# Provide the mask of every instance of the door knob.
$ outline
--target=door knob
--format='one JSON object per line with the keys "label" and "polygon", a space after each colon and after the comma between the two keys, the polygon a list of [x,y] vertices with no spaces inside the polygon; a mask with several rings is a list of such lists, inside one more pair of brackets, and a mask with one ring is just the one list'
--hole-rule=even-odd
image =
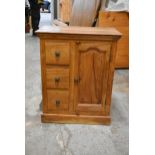
{"label": "door knob", "polygon": [[59,106],[60,104],[60,100],[56,100],[55,102],[56,106]]}
{"label": "door knob", "polygon": [[60,51],[55,51],[55,57],[58,58],[60,57]]}
{"label": "door knob", "polygon": [[74,77],[74,83],[79,84],[80,80],[81,80],[80,77],[76,77],[75,79]]}

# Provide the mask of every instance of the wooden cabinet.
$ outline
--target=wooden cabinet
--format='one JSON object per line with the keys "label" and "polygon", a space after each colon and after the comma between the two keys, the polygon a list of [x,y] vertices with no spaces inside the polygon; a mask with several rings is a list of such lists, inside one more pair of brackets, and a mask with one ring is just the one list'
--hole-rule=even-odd
{"label": "wooden cabinet", "polygon": [[124,11],[116,12],[105,11],[101,11],[99,14],[99,22],[98,26],[101,27],[114,27],[122,33],[122,37],[121,38],[118,42],[117,51],[116,62],[115,64],[116,68],[128,68],[129,66],[129,13]]}
{"label": "wooden cabinet", "polygon": [[110,106],[112,89],[112,85],[115,62],[117,41],[121,35],[118,31],[112,28],[95,28],[73,27],[65,27],[63,28],[57,27],[53,28],[41,29],[36,32],[40,38],[40,49],[41,60],[42,82],[43,111],[42,118],[42,122],[76,123],[103,124],[108,124],[111,122],[110,111]]}

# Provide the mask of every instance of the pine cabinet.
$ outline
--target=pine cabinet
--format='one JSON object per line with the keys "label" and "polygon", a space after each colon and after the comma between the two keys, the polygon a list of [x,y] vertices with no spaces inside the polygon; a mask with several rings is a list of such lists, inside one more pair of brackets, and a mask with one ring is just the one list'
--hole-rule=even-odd
{"label": "pine cabinet", "polygon": [[117,49],[118,53],[117,51],[116,59],[115,68],[129,68],[129,13],[124,11],[105,11],[100,11],[99,15],[99,19],[98,26],[101,27],[114,27],[122,33],[122,37],[121,38],[118,42]]}
{"label": "pine cabinet", "polygon": [[37,34],[40,39],[40,50],[41,66],[42,86],[43,112],[41,116],[42,122],[73,123],[103,124],[110,124],[111,120],[110,114],[110,110],[112,87],[113,77],[115,64],[116,50],[117,42],[121,35],[116,29],[112,28],[97,28],[75,27],[67,27],[63,28],[57,27],[48,27],[37,30]]}

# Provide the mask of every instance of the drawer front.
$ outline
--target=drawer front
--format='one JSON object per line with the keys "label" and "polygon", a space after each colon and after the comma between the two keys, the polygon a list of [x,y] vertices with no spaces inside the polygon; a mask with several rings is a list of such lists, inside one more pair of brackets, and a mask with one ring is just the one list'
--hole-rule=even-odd
{"label": "drawer front", "polygon": [[48,110],[51,111],[60,111],[58,110],[63,111],[67,111],[69,107],[68,104],[69,106],[69,93],[68,91],[58,90],[47,90],[47,100]]}
{"label": "drawer front", "polygon": [[53,88],[68,89],[69,87],[69,69],[67,68],[60,67],[62,68],[56,67],[52,67],[54,68],[47,68],[46,70],[46,74],[47,80],[46,78],[47,84],[47,88]]}
{"label": "drawer front", "polygon": [[66,42],[67,43],[57,42],[53,42],[47,41],[45,42],[46,58],[46,64],[54,64],[59,65],[57,64],[64,65],[68,65],[70,60],[70,44]]}

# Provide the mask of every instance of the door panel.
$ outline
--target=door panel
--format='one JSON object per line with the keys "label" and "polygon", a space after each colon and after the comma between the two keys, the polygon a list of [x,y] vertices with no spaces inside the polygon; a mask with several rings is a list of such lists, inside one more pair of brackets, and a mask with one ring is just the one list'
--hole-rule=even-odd
{"label": "door panel", "polygon": [[77,44],[76,50],[76,54],[77,54],[75,58],[76,66],[75,64],[76,71],[75,80],[76,78],[75,85],[75,94],[76,98],[75,105],[76,111],[88,111],[93,112],[104,111],[106,95],[107,82],[108,76],[108,72],[110,56],[110,51],[111,45],[112,44],[108,43],[99,42],[93,43],[82,42]]}

